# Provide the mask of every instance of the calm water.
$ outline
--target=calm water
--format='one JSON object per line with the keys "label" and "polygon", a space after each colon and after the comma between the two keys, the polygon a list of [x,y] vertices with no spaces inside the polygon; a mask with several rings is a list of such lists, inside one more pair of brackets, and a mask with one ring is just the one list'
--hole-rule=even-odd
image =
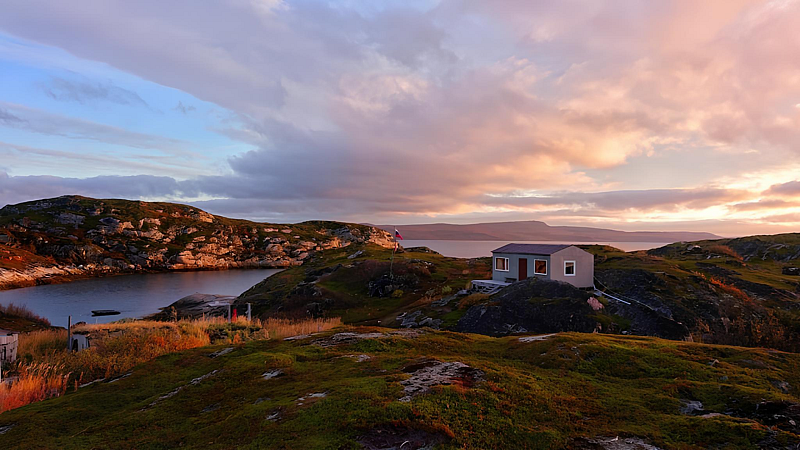
{"label": "calm water", "polygon": [[[470,258],[487,256],[491,256],[491,251],[500,247],[508,243],[507,241],[465,241],[443,240],[402,240],[401,243],[404,248],[419,246],[425,246],[446,256],[465,258]],[[661,247],[669,243],[645,242],[569,242],[569,244],[596,244],[609,245],[625,251],[629,251],[644,250]],[[518,243],[559,244],[562,242],[550,241],[514,241]]]}
{"label": "calm water", "polygon": [[[280,271],[276,269],[242,270],[187,272],[155,274],[139,274],[80,280],[63,284],[39,286],[0,292],[0,304],[24,305],[36,313],[50,320],[53,325],[66,327],[68,315],[72,315],[73,323],[80,321],[103,323],[129,317],[140,317],[157,312],[159,307],[164,307],[185,296],[195,293],[238,295],[264,279]],[[112,309],[120,311],[120,315],[91,318],[91,310]]]}

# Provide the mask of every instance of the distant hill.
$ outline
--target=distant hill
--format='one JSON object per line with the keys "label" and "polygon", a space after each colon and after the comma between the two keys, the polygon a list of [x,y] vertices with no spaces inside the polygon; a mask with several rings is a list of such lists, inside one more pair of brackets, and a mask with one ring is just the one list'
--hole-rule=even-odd
{"label": "distant hill", "polygon": [[[540,221],[515,221],[513,222],[503,222],[468,224],[461,225],[444,223],[407,225],[398,226],[404,239],[421,240],[457,240],[520,241],[611,242],[660,242],[667,243],[721,238],[711,233],[701,232],[656,232],[644,231],[630,232],[599,228],[566,226],[552,226]],[[377,227],[391,232],[395,227],[388,225],[377,225]]]}

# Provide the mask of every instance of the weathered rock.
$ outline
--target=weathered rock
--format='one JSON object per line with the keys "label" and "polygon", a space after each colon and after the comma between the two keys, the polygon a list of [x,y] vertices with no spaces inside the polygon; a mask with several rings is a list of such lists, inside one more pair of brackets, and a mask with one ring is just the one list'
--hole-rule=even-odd
{"label": "weathered rock", "polygon": [[263,374],[262,373],[262,377],[264,380],[268,380],[279,377],[284,375],[284,374],[283,370],[279,369],[272,369],[274,370],[269,370]]}
{"label": "weathered rock", "polygon": [[681,414],[688,415],[696,415],[704,411],[704,408],[702,402],[693,400],[682,399],[681,401],[682,405],[680,409]]}
{"label": "weathered rock", "polygon": [[443,362],[434,360],[430,360],[406,367],[404,371],[411,373],[411,377],[399,383],[404,386],[404,396],[399,399],[402,402],[409,402],[414,397],[429,392],[433,386],[460,384],[466,387],[470,387],[483,380],[485,375],[483,371],[471,367],[461,362]]}

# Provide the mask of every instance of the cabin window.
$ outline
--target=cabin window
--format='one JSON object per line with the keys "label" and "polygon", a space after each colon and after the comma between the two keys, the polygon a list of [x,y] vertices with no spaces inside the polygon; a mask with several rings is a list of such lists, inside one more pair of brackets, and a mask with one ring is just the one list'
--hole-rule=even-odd
{"label": "cabin window", "polygon": [[547,275],[547,261],[545,260],[541,260],[538,259],[534,260],[534,274],[539,275]]}
{"label": "cabin window", "polygon": [[498,271],[509,271],[509,259],[507,258],[498,257],[496,258],[495,259],[495,269]]}
{"label": "cabin window", "polygon": [[575,268],[575,261],[565,261],[564,271],[564,275],[567,276],[574,276],[576,275]]}

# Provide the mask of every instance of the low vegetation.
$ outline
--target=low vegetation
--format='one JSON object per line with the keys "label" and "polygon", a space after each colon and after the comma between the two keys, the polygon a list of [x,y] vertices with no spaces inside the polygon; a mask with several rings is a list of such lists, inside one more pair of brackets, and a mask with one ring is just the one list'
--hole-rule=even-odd
{"label": "low vegetation", "polygon": [[230,323],[218,318],[200,320],[172,322],[138,321],[125,321],[109,324],[82,324],[75,327],[74,332],[78,334],[88,334],[91,338],[91,348],[77,352],[66,350],[67,331],[63,329],[41,330],[20,334],[17,363],[4,371],[4,376],[11,375],[15,377],[11,383],[0,385],[0,412],[43,399],[62,395],[69,389],[77,390],[78,386],[98,380],[122,376],[137,365],[160,356],[215,343],[238,344],[252,340],[265,340],[325,331],[341,324],[339,319],[313,319],[298,321],[276,319],[247,321],[243,319]]}
{"label": "low vegetation", "polygon": [[38,329],[47,329],[51,327],[49,320],[40,316],[24,306],[18,306],[12,303],[7,305],[0,305],[0,329],[7,329],[17,331],[26,331]]}
{"label": "low vegetation", "polygon": [[[134,368],[130,376],[111,382],[100,382],[56,398],[3,413],[0,420],[5,448],[275,448],[382,448],[375,443],[388,442],[398,448],[404,440],[438,444],[444,449],[526,448],[547,449],[576,447],[590,439],[633,439],[664,449],[724,449],[787,448],[800,442],[791,410],[800,400],[800,355],[781,352],[699,344],[640,337],[571,333],[528,340],[511,337],[498,338],[440,331],[411,332],[365,327],[322,333],[302,340],[253,340],[236,347],[228,343],[167,354]],[[438,361],[463,364],[479,375],[459,378],[403,402],[405,384],[418,372]],[[783,420],[765,412],[770,408],[782,408]]]}

